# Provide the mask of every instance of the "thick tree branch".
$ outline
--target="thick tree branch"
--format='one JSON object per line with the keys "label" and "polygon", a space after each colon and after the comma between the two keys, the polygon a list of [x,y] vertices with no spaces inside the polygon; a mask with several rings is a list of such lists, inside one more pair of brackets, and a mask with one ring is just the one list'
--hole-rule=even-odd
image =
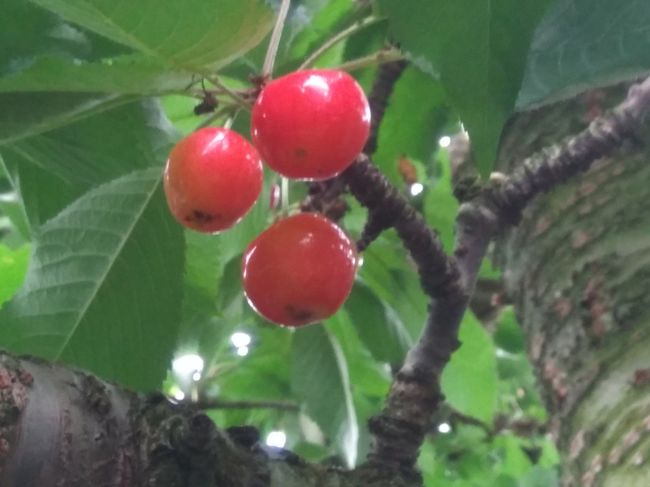
{"label": "thick tree branch", "polygon": [[593,162],[612,153],[626,141],[635,138],[650,109],[650,77],[644,81],[631,87],[625,100],[610,112],[593,120],[587,129],[571,138],[562,145],[548,149],[525,160],[517,168],[505,181],[490,188],[479,200],[485,207],[496,213],[504,223],[516,224],[520,219],[522,211],[535,196],[547,192],[576,175],[589,169]]}
{"label": "thick tree branch", "polygon": [[146,396],[133,393],[90,374],[27,357],[15,357],[0,351],[0,485],[22,487],[82,487],[95,486],[146,487],[313,487],[325,485],[344,487],[414,487],[418,485],[389,471],[366,467],[345,471],[333,466],[310,464],[288,451],[264,446],[257,441],[259,437],[251,427],[232,428],[225,431],[218,429],[208,417],[193,406],[171,402],[160,394]]}
{"label": "thick tree branch", "polygon": [[[400,472],[402,476],[418,477],[414,467],[421,444],[431,427],[432,415],[442,398],[439,389],[440,372],[458,345],[457,330],[468,302],[468,295],[462,287],[464,280],[453,260],[446,255],[438,237],[421,216],[363,153],[341,176],[346,181],[351,192],[363,206],[367,207],[371,215],[381,216],[382,220],[380,227],[394,226],[418,267],[422,287],[432,299],[428,323],[424,328],[422,336],[408,354],[392,385],[385,407],[381,414],[371,419],[370,428],[376,440],[368,459],[368,464],[388,466]],[[463,233],[465,246],[474,245],[474,240],[482,238],[480,233],[472,233],[469,228]],[[471,264],[480,263],[480,256],[468,251],[461,257]]]}
{"label": "thick tree branch", "polygon": [[[431,426],[432,415],[442,397],[439,390],[439,380],[442,369],[458,346],[457,329],[467,304],[468,296],[462,288],[461,275],[454,263],[446,254],[438,237],[406,199],[371,162],[367,155],[363,154],[340,176],[357,200],[368,209],[369,217],[358,245],[362,251],[385,229],[394,227],[417,265],[422,287],[432,299],[429,321],[417,343],[408,354],[392,385],[384,411],[370,420],[370,428],[376,440],[368,459],[368,465],[388,467],[399,471],[403,477],[417,479],[419,474],[414,468],[420,447]],[[372,153],[376,149],[378,130],[393,87],[406,65],[403,61],[382,67],[369,99],[373,116],[371,136],[366,146],[366,153]]]}

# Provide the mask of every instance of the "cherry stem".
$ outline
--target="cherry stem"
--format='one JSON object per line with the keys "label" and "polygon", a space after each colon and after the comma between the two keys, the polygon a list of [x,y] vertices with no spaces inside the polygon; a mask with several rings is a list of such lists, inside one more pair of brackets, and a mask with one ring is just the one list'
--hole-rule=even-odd
{"label": "cherry stem", "polygon": [[370,55],[355,59],[339,65],[336,69],[347,71],[353,71],[367,67],[374,66],[405,59],[405,56],[398,49],[394,48],[385,49],[385,48]]}
{"label": "cherry stem", "polygon": [[220,118],[225,116],[229,114],[232,114],[229,120],[233,119],[232,115],[237,111],[237,108],[231,105],[229,106],[225,106],[220,109],[216,111],[201,122],[194,130],[195,131],[206,127],[211,125],[212,123]]}
{"label": "cherry stem", "polygon": [[384,19],[370,16],[356,22],[349,27],[341,31],[329,39],[318,48],[297,68],[298,71],[306,69],[312,66],[315,61],[328,50],[336,44],[368,26],[376,23]]}
{"label": "cherry stem", "polygon": [[289,209],[289,180],[285,177],[281,177],[281,212],[285,217],[288,213]]}
{"label": "cherry stem", "polygon": [[271,76],[273,69],[283,29],[290,5],[290,0],[282,0],[274,28],[271,37],[264,61],[262,71],[262,76],[265,78]]}
{"label": "cherry stem", "polygon": [[239,110],[235,110],[234,112],[231,112],[230,116],[227,118],[223,126],[223,127],[227,129],[231,129],[235,119],[237,116],[239,112]]}
{"label": "cherry stem", "polygon": [[188,404],[194,405],[203,410],[216,409],[274,409],[290,411],[299,411],[299,407],[296,403],[280,401],[235,401],[218,399],[210,400],[205,399],[194,402],[188,402]]}
{"label": "cherry stem", "polygon": [[237,93],[237,92],[231,89],[226,86],[219,80],[218,76],[212,75],[206,77],[210,83],[211,83],[219,90],[224,94],[231,98],[235,103],[248,110],[250,110],[251,104]]}

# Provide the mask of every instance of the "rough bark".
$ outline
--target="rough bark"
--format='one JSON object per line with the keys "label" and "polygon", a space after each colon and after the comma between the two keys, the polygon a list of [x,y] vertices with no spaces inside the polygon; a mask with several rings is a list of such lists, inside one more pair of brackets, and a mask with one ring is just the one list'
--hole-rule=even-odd
{"label": "rough bark", "polygon": [[396,487],[414,487],[412,480],[402,478],[393,470],[367,466],[351,471],[309,463],[287,451],[264,446],[258,442],[257,432],[249,427],[219,430],[206,415],[194,408],[172,402],[160,394],[138,395],[85,372],[50,364],[38,359],[0,354],[0,485],[7,487],[272,487],[357,487],[361,486]]}
{"label": "rough bark", "polygon": [[[502,236],[499,243],[498,257],[504,270],[505,282],[527,336],[528,346],[551,418],[551,431],[558,443],[564,460],[563,486],[640,487],[650,485],[650,368],[650,314],[648,308],[650,281],[650,153],[647,136],[639,132],[637,140],[627,143],[612,156],[599,160],[588,173],[536,200],[524,213],[520,224]],[[509,173],[526,156],[584,128],[588,121],[625,95],[625,88],[620,87],[589,93],[571,101],[519,116],[511,125],[502,147],[501,170]]]}

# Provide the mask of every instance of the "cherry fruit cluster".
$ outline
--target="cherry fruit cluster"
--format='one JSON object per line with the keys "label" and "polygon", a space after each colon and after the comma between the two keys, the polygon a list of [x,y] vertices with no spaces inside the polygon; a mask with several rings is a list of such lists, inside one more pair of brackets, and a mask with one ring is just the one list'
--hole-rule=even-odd
{"label": "cherry fruit cluster", "polygon": [[[335,70],[306,70],[292,73],[274,80],[264,86],[252,109],[251,130],[253,145],[235,131],[223,128],[209,127],[198,130],[181,140],[170,152],[164,175],[164,188],[171,213],[183,225],[198,232],[213,233],[229,229],[243,218],[258,198],[263,184],[262,160],[273,170],[287,178],[308,181],[330,179],[345,170],[361,151],[369,135],[370,113],[368,102],[359,84],[347,73]],[[338,226],[318,213],[301,213],[281,219],[260,234],[246,249],[242,263],[242,276],[245,294],[252,307],[270,322],[295,327],[323,320],[335,313],[350,293],[356,270],[357,257],[355,245]]]}

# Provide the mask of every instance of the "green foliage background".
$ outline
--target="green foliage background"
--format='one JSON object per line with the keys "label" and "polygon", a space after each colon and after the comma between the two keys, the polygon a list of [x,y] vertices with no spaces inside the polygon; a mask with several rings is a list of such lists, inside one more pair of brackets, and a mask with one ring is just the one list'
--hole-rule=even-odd
{"label": "green foliage background", "polygon": [[[0,22],[0,347],[82,367],[138,390],[160,389],[222,400],[291,401],[299,411],[269,409],[213,410],[209,413],[222,426],[251,423],[265,432],[280,429],[288,434],[288,447],[311,460],[353,465],[363,460],[369,442],[366,420],[380,409],[394,369],[419,334],[428,306],[413,267],[394,233],[387,232],[367,250],[353,293],[342,310],[324,323],[293,332],[266,324],[245,303],[239,279],[239,260],[244,247],[274,218],[266,203],[274,175],[267,174],[264,194],[249,215],[235,228],[221,235],[201,235],[183,230],[169,216],[159,182],[168,150],[176,140],[206,121],[193,113],[196,80],[216,74],[230,87],[248,86],[249,75],[259,74],[277,4],[256,0],[139,0],[4,0]],[[452,195],[447,155],[437,140],[459,131],[459,120],[472,138],[478,170],[485,177],[492,169],[502,128],[511,113],[648,71],[650,63],[646,26],[650,24],[650,3],[638,0],[619,5],[608,0],[500,1],[379,0],[377,4],[347,0],[294,0],[276,61],[276,75],[291,70],[333,34],[372,14],[380,20],[331,48],[316,63],[327,68],[374,53],[390,38],[398,42],[413,62],[396,85],[380,132],[376,163],[397,187],[410,195],[397,163],[403,158],[415,167],[423,193],[410,197],[449,248],[453,241],[452,222],[458,205]],[[443,386],[448,404],[437,423],[451,426],[448,434],[432,431],[419,460],[428,486],[557,486],[557,454],[545,436],[516,437],[509,429],[494,430],[495,418],[545,420],[514,314],[506,308],[489,331],[469,314],[460,331],[463,344],[444,373]],[[188,385],[169,371],[172,358],[196,352],[206,360],[201,380]],[[354,201],[342,224],[351,235],[359,236],[366,216]],[[252,336],[248,354],[240,358],[229,339],[236,330]],[[378,68],[369,65],[353,73],[368,91]],[[232,122],[235,128],[248,137],[248,114],[242,110]],[[296,183],[291,198],[296,203],[305,190]]]}

